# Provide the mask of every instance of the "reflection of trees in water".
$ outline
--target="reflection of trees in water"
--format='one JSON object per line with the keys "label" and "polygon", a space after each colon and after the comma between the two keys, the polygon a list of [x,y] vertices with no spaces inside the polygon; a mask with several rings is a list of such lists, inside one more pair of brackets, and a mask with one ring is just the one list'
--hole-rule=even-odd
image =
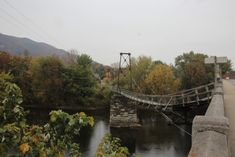
{"label": "reflection of trees in water", "polygon": [[[179,130],[172,125],[169,125],[163,117],[153,112],[148,111],[139,113],[137,113],[143,125],[140,129],[135,131],[126,129],[110,129],[113,136],[117,137],[121,137],[124,145],[128,147],[130,152],[139,154],[144,157],[152,157],[159,156],[172,157],[170,156],[179,157],[186,156],[190,148],[191,144],[191,137],[190,137]],[[80,136],[76,139],[80,144],[81,151],[84,157],[88,157],[93,156],[95,152],[97,147],[105,133],[109,131],[109,119],[108,115],[104,115],[100,116],[95,116],[95,124],[93,128],[81,129]],[[47,121],[49,111],[38,110],[36,111],[30,111],[30,117],[33,122],[39,119],[43,122]],[[190,130],[190,126],[186,126],[184,129]],[[92,115],[91,113],[87,115]],[[183,125],[180,126],[183,127]]]}
{"label": "reflection of trees in water", "polygon": [[81,150],[82,153],[84,157],[88,156],[86,157],[94,156],[95,153],[98,146],[101,141],[101,140],[106,133],[109,132],[108,119],[103,117],[95,117],[95,124],[93,128],[86,129],[82,130],[80,135],[79,139]]}
{"label": "reflection of trees in water", "polygon": [[[111,130],[112,135],[118,137],[122,139],[124,145],[128,147],[131,153],[138,153],[144,156],[154,156],[158,155],[163,156],[186,156],[190,148],[191,144],[191,137],[184,133],[174,126],[169,124],[161,115],[154,113],[156,112],[150,112],[149,111],[145,112],[138,113],[142,126],[140,129],[136,130],[124,128],[112,129]],[[187,130],[191,130],[191,126],[181,125],[181,127]]]}
{"label": "reflection of trees in water", "polygon": [[[182,153],[186,155],[188,152],[190,148],[191,144],[191,137],[184,133],[174,126],[169,124],[162,116],[153,112],[152,112],[146,111],[148,112],[143,112],[139,113],[139,117],[141,121],[142,125],[142,127],[138,131],[136,141],[137,145],[136,146],[138,151],[142,152],[143,151],[150,151],[154,150],[157,153],[167,152],[169,150],[175,152]],[[184,129],[189,130],[191,129],[191,126],[181,125]],[[177,156],[177,153],[174,155]]]}

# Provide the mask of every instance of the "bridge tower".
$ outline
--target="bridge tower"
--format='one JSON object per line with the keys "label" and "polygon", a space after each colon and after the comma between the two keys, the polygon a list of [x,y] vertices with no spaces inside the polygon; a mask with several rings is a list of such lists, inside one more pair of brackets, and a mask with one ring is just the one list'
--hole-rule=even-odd
{"label": "bridge tower", "polygon": [[[110,126],[114,128],[135,128],[140,126],[139,121],[137,117],[137,108],[135,102],[131,101],[127,98],[117,93],[113,95],[110,106]],[[128,77],[129,85],[128,90],[130,90],[132,89],[132,85],[131,60],[131,53],[120,53],[120,57],[118,73],[118,77],[117,90],[120,91],[122,90],[120,79],[123,75],[126,77]],[[124,73],[124,69],[125,71],[127,73]]]}
{"label": "bridge tower", "polygon": [[[133,89],[132,88],[132,76],[131,61],[131,53],[120,53],[119,67],[118,70],[118,79],[117,88],[120,89],[120,76],[125,75],[125,77],[128,77],[129,85],[129,90]],[[125,68],[127,71],[127,73],[124,73]]]}

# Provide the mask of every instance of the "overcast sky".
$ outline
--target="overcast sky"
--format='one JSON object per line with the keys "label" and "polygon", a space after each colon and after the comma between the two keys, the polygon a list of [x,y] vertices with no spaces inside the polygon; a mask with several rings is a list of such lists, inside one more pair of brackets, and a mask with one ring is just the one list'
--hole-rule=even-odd
{"label": "overcast sky", "polygon": [[106,64],[110,64],[118,61],[119,52],[131,52],[134,57],[141,55],[151,56],[155,60],[161,60],[167,63],[174,63],[174,58],[184,52],[194,51],[209,54],[207,55],[227,56],[235,63],[235,0],[0,0],[0,32],[5,34],[29,38],[38,41],[45,42],[66,50],[72,49],[76,49],[80,52],[89,54],[96,61]]}

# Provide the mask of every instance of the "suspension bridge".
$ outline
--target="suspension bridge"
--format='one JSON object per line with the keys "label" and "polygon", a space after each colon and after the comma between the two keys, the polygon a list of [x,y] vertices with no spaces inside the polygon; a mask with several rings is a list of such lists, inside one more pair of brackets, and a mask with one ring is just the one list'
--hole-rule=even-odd
{"label": "suspension bridge", "polygon": [[[171,113],[181,119],[186,123],[188,122],[187,111],[192,108],[198,108],[205,104],[209,104],[213,96],[214,86],[215,88],[215,83],[211,83],[194,88],[180,91],[175,93],[164,95],[151,95],[135,92],[129,90],[123,89],[116,87],[112,87],[111,90],[114,94],[111,104],[110,109],[110,125],[113,127],[140,127],[137,115],[137,108],[145,109],[158,112],[167,119],[173,122],[173,120],[168,117],[165,113]],[[183,115],[176,111],[177,109],[183,111]]]}
{"label": "suspension bridge", "polygon": [[127,90],[114,87],[111,89],[113,93],[119,94],[131,100],[136,102],[143,107],[147,109],[163,110],[172,109],[172,107],[177,106],[181,106],[183,107],[193,105],[200,105],[200,102],[208,101],[209,102],[211,100],[212,96],[212,92],[214,88],[214,83],[210,83],[205,85],[190,89],[181,91],[174,93],[166,95],[149,95],[135,92]]}
{"label": "suspension bridge", "polygon": [[[137,108],[146,109],[156,111],[162,114],[166,117],[167,116],[163,113],[170,112],[187,122],[187,112],[183,115],[178,112],[175,112],[176,108],[185,111],[191,109],[189,108],[198,107],[205,102],[208,104],[212,98],[212,93],[214,89],[215,83],[211,83],[193,88],[184,90],[169,94],[163,95],[151,95],[133,91],[133,83],[136,89],[141,89],[136,82],[132,77],[131,57],[131,53],[120,53],[120,57],[118,75],[118,81],[117,86],[111,87],[111,90],[114,94],[110,109],[110,122],[111,126],[115,127],[128,126],[138,126],[138,119],[136,115],[137,113]],[[129,75],[129,89],[122,88],[119,81],[120,80],[120,76],[122,73],[124,67]],[[154,93],[154,89],[152,89],[152,93]]]}
{"label": "suspension bridge", "polygon": [[[192,128],[192,133],[182,130],[183,131],[192,137],[192,146],[190,151],[188,157],[229,157],[231,154],[235,156],[235,146],[229,144],[233,142],[235,135],[234,131],[229,131],[229,122],[227,116],[233,117],[229,109],[226,112],[231,114],[225,115],[226,106],[234,111],[234,107],[229,106],[235,99],[234,97],[225,98],[225,104],[224,101],[224,96],[223,85],[218,64],[225,62],[224,56],[222,59],[214,57],[207,59],[205,63],[214,64],[215,66],[215,82],[204,85],[194,88],[180,91],[175,93],[164,95],[151,95],[135,92],[131,90],[133,81],[131,71],[131,66],[130,53],[120,53],[120,57],[118,77],[118,82],[117,86],[111,88],[111,90],[114,94],[110,106],[110,126],[119,128],[124,127],[133,128],[140,127],[139,121],[137,115],[137,109],[139,107],[156,111],[163,115],[167,119],[171,119],[164,113],[169,111],[174,113],[175,108],[180,108],[183,110],[189,108],[200,107],[203,102],[207,102],[209,105],[205,115],[197,116],[194,118]],[[129,69],[130,79],[130,84],[129,89],[124,89],[120,87],[119,79],[121,71],[122,60],[127,63],[127,68]],[[180,129],[182,129],[178,125],[174,125]],[[123,57],[124,54],[128,57]],[[230,151],[231,148],[232,154]]]}

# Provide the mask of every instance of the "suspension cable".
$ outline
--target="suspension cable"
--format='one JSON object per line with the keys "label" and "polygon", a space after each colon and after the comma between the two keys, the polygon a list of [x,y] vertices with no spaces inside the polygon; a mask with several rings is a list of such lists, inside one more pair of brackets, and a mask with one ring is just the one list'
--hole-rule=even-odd
{"label": "suspension cable", "polygon": [[167,115],[162,112],[157,110],[157,112],[161,114],[166,120],[170,121],[171,125],[172,124],[181,131],[192,137],[192,134],[187,131],[175,123],[174,123],[172,119],[167,116]]}

